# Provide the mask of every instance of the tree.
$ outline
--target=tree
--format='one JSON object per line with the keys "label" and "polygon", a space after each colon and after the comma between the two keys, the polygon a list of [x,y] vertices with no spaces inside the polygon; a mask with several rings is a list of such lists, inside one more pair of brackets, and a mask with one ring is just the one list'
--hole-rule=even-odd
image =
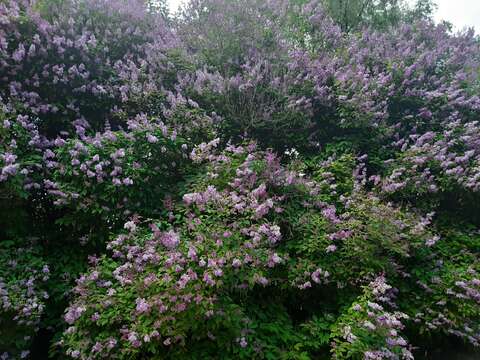
{"label": "tree", "polygon": [[362,27],[368,26],[380,29],[384,29],[392,25],[397,24],[403,19],[407,18],[412,19],[429,18],[435,9],[435,6],[432,0],[418,0],[415,6],[411,7],[407,5],[405,0],[322,0],[325,6],[333,18],[341,27],[344,32],[350,32],[358,29]]}

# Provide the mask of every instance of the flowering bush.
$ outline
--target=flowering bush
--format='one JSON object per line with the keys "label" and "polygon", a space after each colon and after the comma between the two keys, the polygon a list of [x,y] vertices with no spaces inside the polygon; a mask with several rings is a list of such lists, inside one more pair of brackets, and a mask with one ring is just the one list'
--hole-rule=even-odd
{"label": "flowering bush", "polygon": [[190,166],[188,162],[189,143],[178,135],[176,130],[169,129],[163,122],[150,120],[144,115],[140,115],[128,121],[129,132],[111,131],[81,140],[73,140],[58,146],[55,155],[56,163],[52,181],[46,180],[44,185],[50,195],[55,196],[55,205],[68,205],[74,208],[72,215],[77,217],[79,212],[101,217],[112,225],[134,213],[153,215],[161,212],[158,202],[175,195],[175,190],[179,181],[188,173]]}
{"label": "flowering bush", "polygon": [[97,129],[102,128],[114,109],[160,89],[163,79],[173,65],[168,61],[166,53],[175,47],[175,35],[165,26],[162,18],[148,13],[139,1],[103,1],[61,2],[51,1],[31,2],[23,1],[6,1],[1,8],[2,23],[1,72],[2,79],[1,96],[16,108],[40,120],[35,122],[40,133],[52,137],[63,131],[77,131],[80,135],[90,128]]}
{"label": "flowering bush", "polygon": [[430,258],[430,266],[417,265],[412,272],[415,276],[405,290],[406,294],[411,291],[417,293],[416,300],[404,299],[407,308],[413,322],[412,326],[418,326],[418,332],[422,334],[435,335],[442,334],[452,334],[478,347],[479,342],[478,315],[479,289],[479,262],[478,255],[479,237],[478,232],[468,232],[464,234],[450,231],[445,239],[437,239],[434,252]]}
{"label": "flowering bush", "polygon": [[413,355],[408,348],[408,343],[399,333],[405,327],[401,322],[409,317],[405,314],[397,311],[392,313],[385,310],[384,306],[392,306],[392,294],[388,294],[392,287],[385,283],[385,278],[380,276],[366,287],[364,293],[336,323],[333,330],[334,339],[333,346],[334,358],[338,359],[362,356],[366,359],[413,359]]}
{"label": "flowering bush", "polygon": [[357,0],[344,12],[337,2],[324,0],[190,0],[176,18],[166,13],[164,1],[122,0],[0,0],[0,358],[53,358],[172,359],[203,358],[248,359],[409,359],[423,356],[453,337],[469,351],[479,346],[480,150],[478,116],[480,112],[480,42],[472,31],[452,33],[447,23],[433,24],[429,11],[433,3],[423,0],[410,9],[400,1],[372,2]]}
{"label": "flowering bush", "polygon": [[[393,143],[403,144],[410,135],[421,134],[438,127],[444,129],[449,116],[460,117],[462,124],[474,120],[479,105],[478,90],[478,42],[472,32],[452,36],[444,25],[436,26],[427,20],[408,24],[402,24],[387,32],[366,29],[360,33],[345,35],[323,8],[320,1],[311,1],[302,6],[281,1],[269,2],[260,7],[255,1],[244,1],[242,10],[221,1],[192,2],[180,29],[185,28],[185,42],[202,41],[206,44],[201,49],[193,48],[193,55],[201,54],[205,48],[227,57],[221,64],[235,64],[235,71],[222,71],[216,62],[209,64],[210,56],[202,64],[210,65],[187,79],[186,90],[203,105],[210,106],[223,118],[224,133],[228,136],[238,137],[245,134],[282,151],[293,146],[301,149],[316,148],[345,137],[354,144],[360,141],[370,149],[380,145],[388,147]],[[224,44],[214,27],[219,25],[227,28],[244,47],[239,54],[251,54],[247,59],[224,49],[210,49]],[[200,32],[187,31],[200,21],[198,13],[206,16]],[[258,21],[249,32],[243,27],[249,21]],[[265,40],[267,29],[274,29],[273,36]]]}
{"label": "flowering bush", "polygon": [[0,342],[2,357],[17,356],[24,358],[30,354],[30,346],[36,333],[39,329],[40,320],[45,308],[45,301],[49,298],[49,294],[45,291],[46,287],[45,282],[49,279],[50,271],[48,266],[41,257],[38,246],[31,246],[20,248],[14,247],[12,243],[2,241],[1,248],[0,287],[0,330],[1,338]]}
{"label": "flowering bush", "polygon": [[[273,344],[255,329],[266,325],[255,312],[256,302],[275,302],[290,310],[278,310],[278,319],[273,313],[273,326],[303,307],[310,315],[322,315],[322,308],[330,302],[323,299],[323,291],[329,291],[332,298],[359,293],[364,282],[382,271],[396,278],[400,269],[407,266],[410,257],[419,255],[433,246],[436,237],[427,231],[429,221],[384,204],[370,195],[362,193],[358,182],[349,193],[341,194],[343,206],[325,202],[331,194],[323,185],[281,165],[274,153],[255,151],[255,145],[228,146],[226,152],[214,154],[215,142],[195,149],[191,156],[197,161],[209,161],[204,174],[193,181],[183,196],[183,204],[172,205],[172,212],[159,222],[137,219],[125,223],[126,232],[114,238],[107,246],[110,255],[95,259],[90,271],[78,280],[75,299],[66,312],[65,319],[71,326],[65,331],[62,343],[69,355],[80,358],[92,353],[97,357],[154,356],[173,358],[194,353],[212,357],[218,350],[232,358],[245,358],[282,355],[293,343],[306,357],[310,352],[300,350],[307,347],[305,338],[289,334],[283,343]],[[405,341],[395,333],[401,328],[400,319],[409,317],[404,314],[383,312],[379,304],[371,316],[390,319],[385,324],[379,323],[371,344],[355,347],[357,353],[388,354],[392,359],[398,351],[407,358],[411,355]],[[362,306],[367,301],[390,301],[385,292],[394,290],[380,277],[370,285],[373,289],[361,298]],[[348,358],[352,354],[338,343],[332,349],[338,358]],[[336,328],[350,326],[347,313],[338,318]],[[337,339],[338,330],[332,330],[332,338]]]}

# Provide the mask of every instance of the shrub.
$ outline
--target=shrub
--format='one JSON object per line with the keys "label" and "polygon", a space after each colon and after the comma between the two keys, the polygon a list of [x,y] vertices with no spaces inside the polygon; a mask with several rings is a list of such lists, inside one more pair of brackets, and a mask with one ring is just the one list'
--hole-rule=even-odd
{"label": "shrub", "polygon": [[30,346],[40,326],[40,321],[45,309],[45,303],[49,296],[46,290],[46,282],[49,278],[50,272],[49,268],[42,258],[40,248],[34,245],[27,245],[20,248],[18,243],[2,241],[1,245],[0,291],[0,327],[2,356],[6,358],[13,356],[27,357],[30,352]]}
{"label": "shrub", "polygon": [[[191,183],[183,197],[183,204],[174,205],[171,213],[160,221],[134,219],[124,224],[127,232],[115,237],[108,245],[109,255],[97,259],[87,274],[80,278],[75,289],[75,298],[65,314],[65,320],[72,326],[64,332],[63,345],[70,356],[81,357],[93,353],[98,357],[158,356],[165,358],[214,355],[219,352],[230,358],[289,356],[312,356],[316,352],[300,351],[310,346],[311,336],[293,336],[298,313],[303,311],[307,329],[313,315],[321,316],[325,306],[341,314],[343,304],[354,299],[369,282],[382,272],[397,279],[399,269],[408,266],[409,258],[428,248],[431,235],[426,228],[429,221],[387,205],[356,187],[349,193],[342,194],[343,205],[325,202],[329,193],[321,184],[281,165],[272,152],[256,152],[253,143],[244,147],[229,146],[225,153],[211,154],[216,143],[202,145],[192,153],[193,159],[207,161],[205,172]],[[263,337],[262,329],[269,325],[274,333],[286,321],[290,329],[280,343]],[[386,344],[389,329],[378,331],[375,342],[369,347],[361,346],[357,352],[377,351],[378,341],[396,353],[395,346]],[[278,314],[270,313],[267,318],[259,317],[258,308],[270,302],[278,304]],[[402,342],[397,349],[408,356],[408,346]],[[390,289],[379,280],[375,288]],[[343,324],[347,321],[342,314],[336,322]],[[403,315],[386,313],[381,316],[408,317]],[[373,289],[375,296],[381,297],[385,293]],[[376,300],[365,294],[363,302]],[[287,351],[294,342],[298,351]],[[340,346],[332,350],[343,356]],[[330,292],[330,299],[323,299],[326,290]],[[337,338],[338,330],[332,330],[332,338]],[[335,316],[329,320],[333,327]]]}

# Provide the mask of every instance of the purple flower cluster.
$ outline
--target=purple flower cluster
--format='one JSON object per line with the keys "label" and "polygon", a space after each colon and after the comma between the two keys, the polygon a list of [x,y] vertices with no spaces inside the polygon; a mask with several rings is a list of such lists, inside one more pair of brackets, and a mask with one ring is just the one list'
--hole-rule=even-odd
{"label": "purple flower cluster", "polygon": [[351,308],[352,311],[342,317],[337,324],[339,336],[335,340],[334,353],[340,355],[352,348],[352,351],[359,351],[353,349],[368,348],[362,354],[364,359],[369,360],[394,359],[414,359],[408,343],[402,336],[400,332],[405,328],[401,322],[409,318],[406,314],[397,311],[391,312],[385,309],[386,305],[385,302],[392,303],[393,298],[392,287],[386,283],[384,276],[379,276],[366,287],[363,295]]}

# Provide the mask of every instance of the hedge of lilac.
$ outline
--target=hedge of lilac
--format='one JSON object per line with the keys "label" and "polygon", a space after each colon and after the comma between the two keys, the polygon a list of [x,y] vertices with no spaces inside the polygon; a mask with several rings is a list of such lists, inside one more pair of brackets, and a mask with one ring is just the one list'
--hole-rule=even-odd
{"label": "hedge of lilac", "polygon": [[447,24],[434,24],[427,15],[413,17],[409,10],[386,27],[364,26],[346,31],[321,0],[190,0],[176,16],[169,15],[162,3],[137,0],[0,0],[0,358],[152,359],[422,359],[448,343],[478,355],[480,331],[480,40],[471,30],[453,33]]}

